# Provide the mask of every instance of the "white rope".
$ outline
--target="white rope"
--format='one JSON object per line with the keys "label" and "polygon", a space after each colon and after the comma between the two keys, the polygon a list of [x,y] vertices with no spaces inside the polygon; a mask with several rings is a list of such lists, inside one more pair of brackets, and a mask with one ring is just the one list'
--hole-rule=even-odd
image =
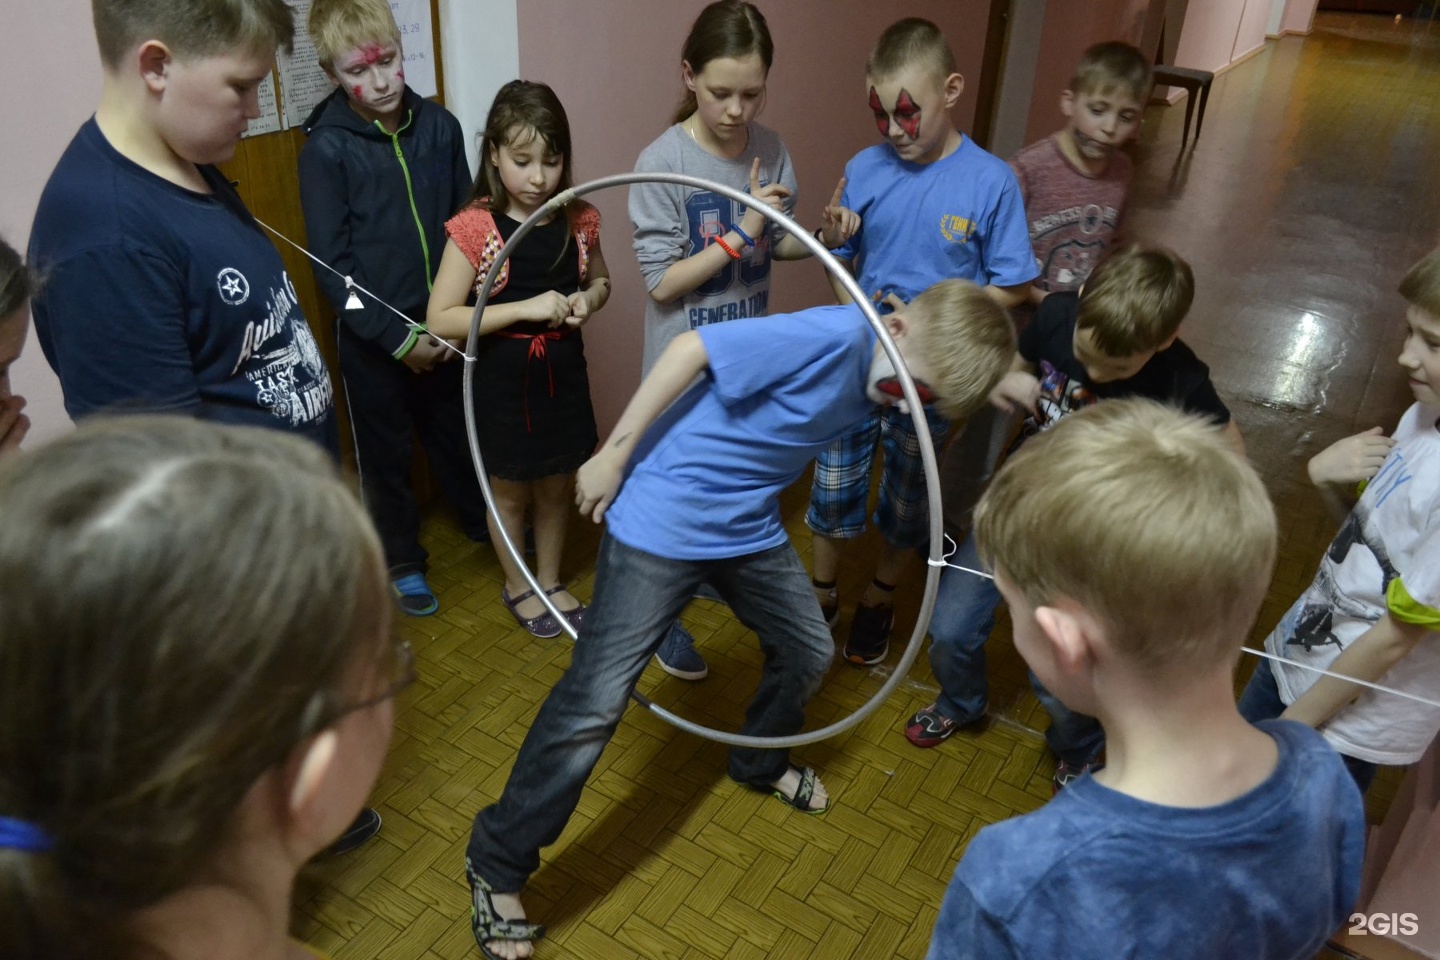
{"label": "white rope", "polygon": [[354,280],[351,276],[343,274],[285,235],[258,218],[254,218],[257,223],[319,265],[344,281],[348,290],[361,292],[399,317],[409,329],[430,336],[448,349],[467,361],[471,358],[444,338],[430,333],[426,326],[415,321]]}
{"label": "white rope", "polygon": [[[1440,708],[1440,701],[1357,678],[1246,646],[1242,646],[1241,651],[1255,656],[1290,665],[1322,675],[1414,701],[1430,707]],[[957,569],[983,578],[993,580],[993,574],[947,562],[948,558],[958,550],[958,546],[947,533],[944,538],[949,548],[940,560],[926,558],[927,565]]]}

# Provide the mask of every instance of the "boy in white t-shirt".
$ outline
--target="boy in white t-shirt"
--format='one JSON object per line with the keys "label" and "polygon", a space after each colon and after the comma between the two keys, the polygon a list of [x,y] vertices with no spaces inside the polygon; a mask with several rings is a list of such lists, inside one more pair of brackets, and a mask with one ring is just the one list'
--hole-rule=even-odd
{"label": "boy in white t-shirt", "polygon": [[[1293,661],[1433,699],[1440,698],[1440,469],[1440,250],[1436,250],[1409,270],[1398,290],[1407,299],[1409,332],[1399,358],[1417,402],[1402,417],[1392,437],[1384,437],[1378,427],[1337,442],[1309,461],[1309,475],[1344,524],[1329,548],[1314,582],[1290,609],[1267,640],[1266,651]],[[1240,712],[1251,721],[1282,715],[1315,726],[1342,755],[1362,790],[1371,782],[1377,764],[1402,765],[1417,761],[1440,730],[1440,708],[1322,675],[1289,663],[1261,661],[1240,699]],[[1363,491],[1347,516],[1345,490],[1359,483]]]}

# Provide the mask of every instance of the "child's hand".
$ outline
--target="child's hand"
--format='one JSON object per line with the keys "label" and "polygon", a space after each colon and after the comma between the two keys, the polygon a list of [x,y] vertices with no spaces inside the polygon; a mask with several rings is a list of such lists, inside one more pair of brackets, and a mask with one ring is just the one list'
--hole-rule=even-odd
{"label": "child's hand", "polygon": [[563,322],[570,327],[578,327],[584,324],[590,316],[591,308],[588,296],[582,290],[568,296],[567,301],[569,305],[569,313]]}
{"label": "child's hand", "polygon": [[566,296],[552,290],[538,295],[525,302],[529,319],[545,322],[552,328],[560,326],[571,313],[570,303]]}
{"label": "child's hand", "polygon": [[1040,387],[1038,379],[1031,374],[1023,371],[1012,371],[1004,376],[989,395],[989,400],[992,405],[1005,412],[1029,412],[1035,409],[1040,397]]}
{"label": "child's hand", "polygon": [[[755,157],[750,174],[750,193],[752,197],[762,201],[778,211],[783,211],[783,201],[791,195],[791,191],[780,183],[774,182],[762,187],[759,180],[760,158]],[[741,229],[752,238],[757,238],[766,227],[767,221],[763,214],[756,209],[748,208],[741,221]]]}
{"label": "child's hand", "polygon": [[853,236],[860,229],[861,219],[858,214],[842,206],[843,191],[846,181],[842,175],[838,183],[830,204],[826,206],[822,214],[821,242],[830,250],[841,246]]}
{"label": "child's hand", "polygon": [[442,361],[449,352],[443,343],[426,333],[421,333],[412,349],[401,359],[412,372],[419,373],[428,371],[437,363]]}
{"label": "child's hand", "polygon": [[27,401],[23,396],[13,395],[0,400],[0,458],[17,452],[31,425],[29,418],[22,413]]}
{"label": "child's hand", "polygon": [[603,452],[594,456],[581,466],[576,476],[575,491],[575,500],[582,516],[589,516],[597,524],[602,521],[605,511],[615,498],[623,479],[623,463],[617,463]]}
{"label": "child's hand", "polygon": [[1331,445],[1311,459],[1308,464],[1308,472],[1312,483],[1344,485],[1359,483],[1375,476],[1394,445],[1394,440],[1384,435],[1383,429],[1377,426],[1361,433],[1343,439]]}

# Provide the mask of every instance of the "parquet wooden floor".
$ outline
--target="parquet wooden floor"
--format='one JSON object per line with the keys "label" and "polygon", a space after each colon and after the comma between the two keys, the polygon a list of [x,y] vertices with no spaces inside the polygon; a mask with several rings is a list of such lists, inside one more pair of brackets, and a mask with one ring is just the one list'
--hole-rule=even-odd
{"label": "parquet wooden floor", "polygon": [[[1375,423],[1391,425],[1408,400],[1394,361],[1400,312],[1392,289],[1405,268],[1434,243],[1440,198],[1433,172],[1440,160],[1435,37],[1389,29],[1374,18],[1320,16],[1312,38],[1284,40],[1216,80],[1203,139],[1192,153],[1179,154],[1179,111],[1152,107],[1139,145],[1129,229],[1180,249],[1195,265],[1200,291],[1183,335],[1210,365],[1279,506],[1282,554],[1254,643],[1308,582],[1333,529],[1304,480],[1303,462],[1327,442]],[[905,718],[933,699],[933,681],[923,654],[897,692],[870,719],[840,737],[796,752],[820,770],[833,798],[829,813],[809,818],[727,780],[722,747],[681,733],[633,705],[602,758],[571,823],[526,892],[528,910],[551,929],[536,953],[543,960],[644,957],[692,960],[921,958],[954,863],[978,828],[1044,804],[1053,767],[1042,742],[1043,713],[1029,693],[1003,617],[990,642],[993,723],[929,751],[911,747],[900,732]],[[501,578],[491,547],[466,542],[449,516],[435,512],[424,527],[442,612],[402,624],[417,650],[421,680],[400,699],[393,750],[373,797],[386,822],[379,837],[357,852],[310,867],[296,892],[296,934],[337,960],[472,960],[477,954],[469,932],[461,856],[474,812],[496,798],[537,706],[568,663],[569,641],[541,641],[519,631],[499,601]],[[758,649],[722,606],[697,601],[684,617],[711,666],[710,678],[693,685],[648,668],[641,689],[658,703],[712,726],[735,730],[757,675]],[[881,685],[887,666],[863,671],[840,662],[808,710],[813,727],[852,711]],[[576,525],[567,565],[577,596],[589,597],[596,531]],[[850,552],[840,585],[851,603],[863,585],[864,543]],[[907,637],[918,605],[919,583],[910,583],[899,595],[900,637]],[[799,519],[807,483],[786,497],[786,515],[799,546],[809,546]],[[1372,820],[1382,815],[1397,778],[1385,775],[1369,795]]]}

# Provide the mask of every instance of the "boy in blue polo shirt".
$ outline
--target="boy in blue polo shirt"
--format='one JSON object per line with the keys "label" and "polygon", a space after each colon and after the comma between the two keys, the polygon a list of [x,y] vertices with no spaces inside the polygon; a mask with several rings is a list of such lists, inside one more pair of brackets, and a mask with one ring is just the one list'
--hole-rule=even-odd
{"label": "boy in blue polo shirt", "polygon": [[[743,624],[757,633],[766,660],[741,733],[753,736],[785,736],[800,731],[805,706],[834,658],[834,645],[782,521],[778,499],[818,451],[881,403],[888,403],[895,373],[859,308],[848,304],[702,326],[674,339],[651,370],[600,451],[578,472],[576,498],[582,512],[607,523],[596,566],[594,597],[570,667],[551,691],[527,734],[500,800],[477,814],[467,852],[474,935],[486,956],[517,956],[542,930],[526,922],[518,896],[540,861],[539,850],[558,839],[579,800],[585,782],[616,728],[641,672],[699,583],[712,583]],[[954,279],[938,283],[886,320],[911,373],[948,415],[962,415],[978,404],[1005,369],[1015,339],[1007,316],[974,284]],[[786,750],[735,748],[730,752],[729,775],[807,813],[822,812],[829,800],[813,769],[792,765]]]}
{"label": "boy in blue polo shirt", "polygon": [[[906,301],[942,278],[958,277],[981,285],[1004,308],[1020,303],[1037,273],[1018,185],[1010,168],[957,131],[948,116],[964,86],[949,45],[934,23],[913,17],[893,24],[881,36],[867,63],[868,101],[884,143],[863,150],[847,164],[842,206],[860,214],[862,228],[834,254],[853,269],[863,290],[877,300]],[[894,616],[892,594],[913,549],[926,541],[927,504],[917,438],[909,416],[876,405],[856,427],[817,457],[807,524],[814,533],[813,587],[832,628],[840,613],[836,585],[841,542],[863,533],[875,444],[884,445],[884,467],[875,522],[882,536],[874,577],[855,613],[844,654],[849,661],[867,666],[884,660]],[[938,448],[951,424],[932,410],[926,410],[932,437]],[[847,303],[848,295],[831,279],[838,299]]]}

